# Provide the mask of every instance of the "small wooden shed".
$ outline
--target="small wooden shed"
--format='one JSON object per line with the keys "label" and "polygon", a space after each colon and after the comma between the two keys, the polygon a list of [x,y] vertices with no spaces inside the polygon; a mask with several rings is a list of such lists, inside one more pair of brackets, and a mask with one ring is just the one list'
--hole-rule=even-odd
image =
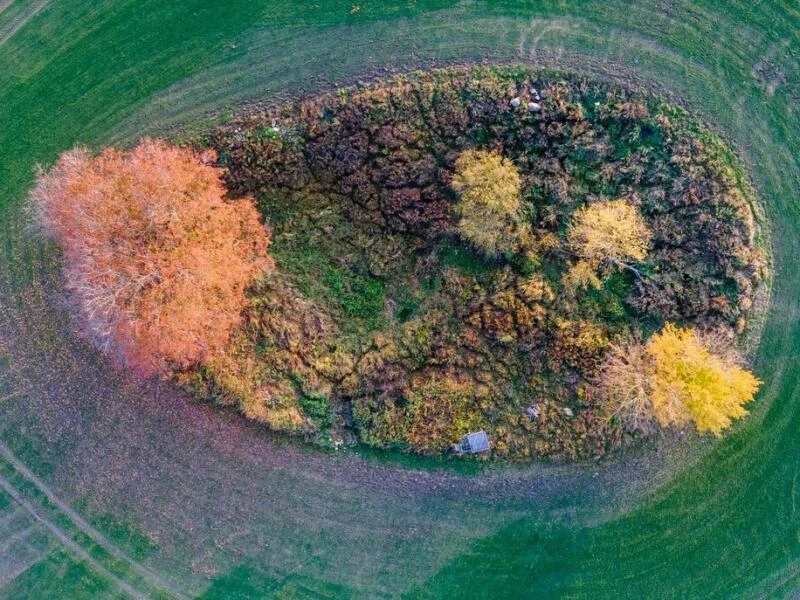
{"label": "small wooden shed", "polygon": [[460,454],[466,453],[471,454],[475,454],[487,451],[491,448],[490,447],[487,433],[484,431],[479,431],[474,433],[470,433],[462,437],[459,443],[454,445],[454,450]]}

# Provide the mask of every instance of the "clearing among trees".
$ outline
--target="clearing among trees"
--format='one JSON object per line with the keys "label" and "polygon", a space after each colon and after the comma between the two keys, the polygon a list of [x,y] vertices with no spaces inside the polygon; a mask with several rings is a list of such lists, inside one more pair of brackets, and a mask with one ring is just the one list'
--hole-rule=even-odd
{"label": "clearing among trees", "polygon": [[[495,456],[571,459],[595,457],[666,427],[693,426],[718,434],[744,413],[760,382],[743,368],[736,349],[770,280],[758,205],[737,158],[719,138],[683,110],[656,97],[581,78],[515,67],[454,69],[414,74],[251,113],[217,129],[192,152],[149,140],[128,154],[107,150],[94,159],[81,149],[67,154],[33,191],[40,220],[64,248],[67,280],[94,338],[133,364],[168,373],[199,396],[239,408],[247,417],[324,445],[361,444],[425,453],[444,453],[467,432],[487,431]],[[231,197],[254,197],[266,229],[257,223],[252,202],[226,200],[208,150],[215,152]],[[119,234],[131,243],[123,253],[87,252],[86,247],[105,249]],[[187,212],[151,224],[151,207]],[[173,172],[152,165],[178,163]],[[65,203],[80,210],[59,211]]]}

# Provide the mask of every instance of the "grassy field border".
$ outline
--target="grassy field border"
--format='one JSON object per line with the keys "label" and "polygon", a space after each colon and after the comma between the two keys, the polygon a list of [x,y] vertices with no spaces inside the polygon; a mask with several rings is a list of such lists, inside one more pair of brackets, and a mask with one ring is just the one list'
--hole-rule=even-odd
{"label": "grassy field border", "polygon": [[[468,590],[475,597],[524,597],[534,589],[539,597],[731,597],[788,596],[797,590],[800,520],[795,503],[800,454],[794,439],[800,420],[798,385],[797,273],[800,166],[798,67],[792,53],[797,45],[800,15],[791,3],[697,2],[561,2],[427,3],[398,10],[387,2],[350,15],[351,3],[329,2],[301,8],[269,0],[227,4],[223,13],[205,12],[188,3],[101,2],[86,8],[73,1],[48,5],[0,49],[0,177],[0,204],[18,206],[35,161],[47,162],[77,140],[95,145],[113,138],[121,118],[142,111],[128,123],[136,131],[162,107],[164,120],[193,120],[198,106],[234,104],[244,95],[263,97],[280,89],[342,80],[387,64],[401,71],[405,65],[480,57],[569,62],[582,55],[589,63],[626,65],[680,93],[739,145],[772,220],[776,276],[771,310],[754,364],[767,383],[750,419],[719,444],[701,443],[701,456],[673,479],[672,468],[657,470],[656,481],[631,480],[622,495],[609,471],[587,472],[580,483],[558,489],[548,475],[500,475],[474,495],[465,496],[461,478],[410,470],[400,487],[378,485],[393,469],[371,463],[348,471],[338,466],[349,462],[306,454],[300,464],[292,451],[190,405],[165,411],[125,381],[104,382],[87,349],[62,339],[68,327],[60,316],[46,326],[33,320],[51,316],[37,296],[57,283],[46,274],[50,254],[24,235],[24,223],[6,212],[0,268],[3,282],[3,335],[11,340],[12,362],[1,374],[23,384],[20,395],[1,404],[2,439],[34,440],[49,471],[36,474],[73,505],[88,492],[91,501],[81,513],[135,514],[148,534],[159,533],[162,546],[150,561],[190,590],[200,590],[231,572],[244,577],[258,565],[268,565],[269,578],[308,577],[341,586],[294,585],[294,595],[448,597]],[[54,371],[69,374],[79,369],[87,385],[73,385],[53,373],[38,382],[25,357],[49,356]],[[147,445],[157,447],[176,471],[141,475],[136,464],[159,465]],[[517,501],[492,497],[495,484],[513,490]],[[236,537],[229,528],[249,514],[252,522]],[[200,488],[174,490],[174,482],[193,478]],[[194,418],[186,433],[175,429],[180,416]],[[41,41],[36,34],[61,25],[60,34]],[[255,502],[268,498],[281,520]],[[229,477],[224,491],[213,475],[215,469]],[[140,411],[129,411],[124,402],[139,397]],[[248,444],[274,455],[252,457]],[[171,90],[148,106],[148,98],[164,88]],[[241,91],[232,99],[219,98],[233,86]],[[226,497],[225,511],[207,499]],[[184,501],[184,520],[171,508]],[[360,532],[344,526],[356,522],[367,528]],[[145,427],[168,434],[152,438]],[[131,478],[143,491],[132,495]],[[104,452],[109,464],[96,462]]]}

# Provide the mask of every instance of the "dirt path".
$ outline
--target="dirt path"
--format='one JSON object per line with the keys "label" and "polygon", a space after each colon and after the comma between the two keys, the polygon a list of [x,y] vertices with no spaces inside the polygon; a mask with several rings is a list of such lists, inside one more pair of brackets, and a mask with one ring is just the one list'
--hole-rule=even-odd
{"label": "dirt path", "polygon": [[[43,482],[30,471],[13,453],[6,445],[0,442],[0,456],[12,464],[14,468],[37,488],[54,505],[63,513],[70,518],[81,531],[101,546],[115,558],[128,564],[133,570],[144,578],[153,587],[165,590],[175,597],[181,600],[189,600],[187,596],[175,589],[155,573],[123,552],[112,542],[100,532],[93,527],[60,498]],[[35,517],[45,524],[44,518],[39,516],[32,508],[30,504],[26,502],[19,502]],[[15,500],[20,496],[9,482],[0,477],[4,488],[11,487]],[[52,525],[46,525],[51,530],[57,526]]]}
{"label": "dirt path", "polygon": [[[19,397],[0,405],[0,458],[9,462],[78,525],[87,526],[68,506],[80,498],[88,503],[82,514],[123,514],[160,547],[151,563],[187,595],[203,593],[210,578],[234,568],[243,556],[287,578],[298,569],[298,556],[310,562],[301,573],[345,586],[360,585],[359,592],[367,596],[407,588],[409,572],[422,582],[451,560],[453,548],[461,548],[526,515],[554,513],[561,519],[577,520],[593,503],[622,507],[652,482],[653,472],[662,470],[653,457],[610,465],[504,467],[488,465],[483,477],[462,476],[449,470],[428,470],[368,460],[348,452],[335,458],[271,434],[236,415],[190,399],[167,384],[138,382],[110,369],[95,352],[70,336],[59,298],[44,291],[28,296],[24,315],[0,300],[0,320],[14,380],[6,382],[7,392],[16,392],[16,380],[24,385]],[[14,445],[22,429],[32,439],[42,440],[41,455],[24,456]],[[33,474],[47,472],[44,462],[58,466],[45,484]],[[631,498],[621,499],[620,480],[634,490]],[[425,548],[425,561],[420,563],[419,547]],[[360,565],[353,574],[343,564]]]}

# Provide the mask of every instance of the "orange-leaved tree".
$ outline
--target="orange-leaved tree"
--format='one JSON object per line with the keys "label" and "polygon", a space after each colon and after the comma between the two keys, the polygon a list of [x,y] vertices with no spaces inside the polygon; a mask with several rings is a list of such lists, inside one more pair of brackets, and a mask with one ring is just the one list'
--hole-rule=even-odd
{"label": "orange-leaved tree", "polygon": [[273,263],[267,252],[270,241],[269,231],[261,224],[252,199],[224,200],[226,191],[211,153],[200,153],[152,139],[143,139],[135,149],[126,152],[108,148],[95,157],[88,149],[79,147],[64,153],[49,172],[40,172],[31,195],[36,218],[46,234],[55,239],[63,251],[65,283],[77,302],[82,330],[101,348],[146,375],[190,367],[207,359],[222,348],[232,327],[237,324],[246,302],[245,287]]}

